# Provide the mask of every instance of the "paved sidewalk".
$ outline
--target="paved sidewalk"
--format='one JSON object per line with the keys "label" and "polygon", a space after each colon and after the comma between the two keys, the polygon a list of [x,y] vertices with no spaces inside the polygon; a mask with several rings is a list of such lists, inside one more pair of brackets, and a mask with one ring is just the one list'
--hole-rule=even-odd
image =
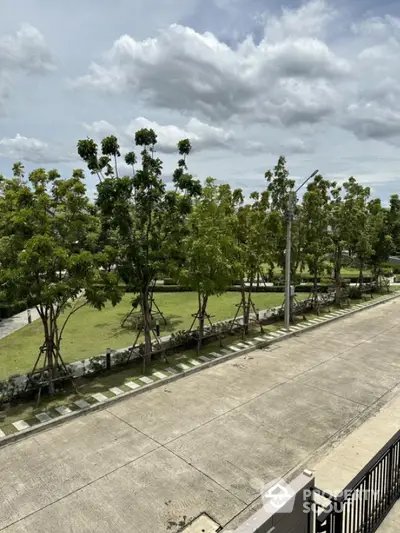
{"label": "paved sidewalk", "polygon": [[378,529],[378,533],[398,533],[400,530],[400,501],[398,501],[393,508],[389,514]]}
{"label": "paved sidewalk", "polygon": [[334,447],[323,460],[316,464],[307,467],[315,473],[317,487],[336,494],[341,491],[391,438],[400,428],[400,387],[396,387],[392,392],[394,396],[385,406],[357,429]]}
{"label": "paved sidewalk", "polygon": [[[28,315],[26,310],[20,313],[9,318],[2,319],[0,322],[0,339],[1,339],[22,328],[28,324]],[[31,313],[32,321],[37,320],[39,316],[36,308],[32,308]]]}
{"label": "paved sidewalk", "polygon": [[398,352],[400,341],[400,298],[283,341],[265,350],[257,350],[131,398],[29,437],[0,449],[0,530],[9,533],[48,533],[52,532],[119,533],[124,530],[139,533],[176,533],[200,514],[205,513],[218,524],[230,528],[259,506],[262,485],[283,477],[311,463],[312,458],[322,447],[326,450],[394,398],[400,386],[400,362]]}

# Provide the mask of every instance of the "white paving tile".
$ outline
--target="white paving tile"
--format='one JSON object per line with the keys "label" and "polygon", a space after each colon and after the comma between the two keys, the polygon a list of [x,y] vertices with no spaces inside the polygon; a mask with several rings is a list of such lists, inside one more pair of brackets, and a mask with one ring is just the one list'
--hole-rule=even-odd
{"label": "white paving tile", "polygon": [[198,366],[201,365],[201,362],[195,359],[189,359],[188,362],[194,366]]}
{"label": "white paving tile", "polygon": [[164,379],[168,376],[167,375],[159,371],[157,371],[153,373],[153,375],[160,379]]}
{"label": "white paving tile", "polygon": [[140,381],[144,383],[144,384],[148,384],[153,383],[153,381],[150,377],[146,376],[142,376],[138,378],[139,380]]}
{"label": "white paving tile", "polygon": [[254,339],[259,342],[264,342],[264,339],[260,337],[255,337]]}
{"label": "white paving tile", "polygon": [[68,414],[72,412],[72,410],[68,407],[62,405],[60,406],[55,407],[55,409],[60,415],[64,415]]}
{"label": "white paving tile", "polygon": [[20,420],[20,421],[13,422],[12,425],[19,431],[21,431],[30,427],[24,420]]}
{"label": "white paving tile", "polygon": [[230,348],[230,349],[236,352],[240,352],[242,350],[239,347],[232,345],[228,347]]}
{"label": "white paving tile", "polygon": [[103,401],[107,400],[107,396],[101,393],[94,393],[96,394],[92,394],[92,396],[95,400],[99,402],[103,402]]}
{"label": "white paving tile", "polygon": [[116,395],[120,395],[124,393],[124,391],[118,387],[113,387],[109,389],[109,391]]}
{"label": "white paving tile", "polygon": [[245,343],[241,342],[236,344],[238,345],[237,346],[242,348],[246,348],[248,347]]}
{"label": "white paving tile", "polygon": [[246,341],[243,343],[251,347],[255,345],[256,344],[252,341]]}
{"label": "white paving tile", "polygon": [[185,370],[191,369],[190,368],[187,364],[183,363],[178,363],[177,365],[180,369]]}
{"label": "white paving tile", "polygon": [[50,416],[47,413],[43,412],[44,413],[40,413],[34,416],[39,420],[39,422],[43,423],[48,422],[52,420]]}
{"label": "white paving tile", "polygon": [[174,368],[170,367],[166,368],[166,372],[167,371],[170,373],[175,375],[179,373],[179,371]]}
{"label": "white paving tile", "polygon": [[209,357],[205,356],[201,356],[198,358],[204,362],[208,362],[212,360]]}
{"label": "white paving tile", "polygon": [[76,406],[82,409],[89,407],[91,405],[85,400],[81,399],[74,402]]}
{"label": "white paving tile", "polygon": [[274,331],[275,332],[271,332],[268,334],[270,337],[274,337],[275,338],[280,337],[280,333],[279,335],[278,333]]}
{"label": "white paving tile", "polygon": [[138,389],[136,388],[140,388],[140,385],[135,382],[131,381],[127,382],[124,384],[129,388],[133,390]]}
{"label": "white paving tile", "polygon": [[0,439],[5,437],[6,436],[4,432],[0,429]]}
{"label": "white paving tile", "polygon": [[[215,352],[211,352],[208,354],[215,358],[221,357],[223,354]],[[231,353],[232,352],[223,349],[223,350],[220,351],[227,353]]]}

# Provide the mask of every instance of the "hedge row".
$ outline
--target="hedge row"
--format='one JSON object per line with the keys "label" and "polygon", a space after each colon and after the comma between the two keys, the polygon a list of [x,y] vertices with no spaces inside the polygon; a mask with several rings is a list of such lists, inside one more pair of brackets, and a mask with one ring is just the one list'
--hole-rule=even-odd
{"label": "hedge row", "polygon": [[[193,289],[176,285],[156,285],[154,288],[154,292],[166,293],[173,292],[192,292]],[[253,292],[266,293],[284,293],[284,285],[276,286],[267,286],[261,285],[258,288],[253,286]],[[309,285],[299,285],[295,287],[295,292],[311,292],[313,287],[310,283]],[[226,289],[226,292],[240,292],[242,287],[238,286],[231,286]],[[328,284],[324,285],[320,284],[319,288],[321,292],[327,292],[329,286]],[[131,287],[127,286],[126,291],[127,293],[134,292]]]}
{"label": "hedge row", "polygon": [[11,317],[14,315],[19,313],[27,309],[27,307],[26,302],[18,302],[18,303],[11,305],[4,304],[0,304],[0,319],[3,319]]}

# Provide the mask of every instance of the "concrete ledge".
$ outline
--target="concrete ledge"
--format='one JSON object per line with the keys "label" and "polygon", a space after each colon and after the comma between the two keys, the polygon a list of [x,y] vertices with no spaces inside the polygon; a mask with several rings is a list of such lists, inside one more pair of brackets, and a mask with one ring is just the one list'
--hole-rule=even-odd
{"label": "concrete ledge", "polygon": [[185,377],[230,360],[247,354],[257,349],[262,349],[288,338],[299,335],[303,333],[333,322],[345,317],[350,316],[362,311],[393,300],[400,297],[400,292],[388,297],[382,297],[370,303],[366,303],[361,307],[351,308],[344,314],[335,316],[313,324],[309,324],[305,329],[288,331],[274,338],[260,342],[255,342],[254,345],[219,357],[174,375],[169,376],[165,378],[131,391],[125,392],[117,396],[64,415],[58,417],[5,437],[0,440],[0,447],[6,446],[29,436],[48,429],[92,412],[104,409],[111,405],[129,398],[169,384]]}

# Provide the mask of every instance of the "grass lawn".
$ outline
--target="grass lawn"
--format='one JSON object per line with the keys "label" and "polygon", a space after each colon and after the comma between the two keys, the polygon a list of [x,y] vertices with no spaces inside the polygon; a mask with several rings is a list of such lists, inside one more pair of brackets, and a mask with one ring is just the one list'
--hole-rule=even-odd
{"label": "grass lawn", "polygon": [[[101,312],[88,307],[83,308],[72,316],[64,332],[62,344],[62,353],[66,362],[70,362],[101,354],[109,347],[115,349],[126,347],[132,344],[135,336],[132,323],[128,321],[125,326],[121,328],[121,323],[131,308],[132,294],[126,294],[120,304],[113,308],[110,304]],[[42,325],[40,321],[36,321],[5,338],[0,340],[0,379],[4,379],[13,374],[25,373],[31,370],[40,345],[43,341]],[[173,331],[188,329],[193,321],[191,314],[195,312],[197,307],[197,294],[192,292],[156,294],[156,302],[165,316],[168,322],[167,326],[161,325],[162,334],[167,334]],[[232,292],[210,299],[208,312],[216,317],[212,320],[218,320],[233,317],[236,311],[235,305],[240,301],[240,294]],[[256,293],[253,298],[256,306],[261,309],[277,306],[283,303],[283,293]],[[298,299],[306,298],[308,294],[298,293]]]}

